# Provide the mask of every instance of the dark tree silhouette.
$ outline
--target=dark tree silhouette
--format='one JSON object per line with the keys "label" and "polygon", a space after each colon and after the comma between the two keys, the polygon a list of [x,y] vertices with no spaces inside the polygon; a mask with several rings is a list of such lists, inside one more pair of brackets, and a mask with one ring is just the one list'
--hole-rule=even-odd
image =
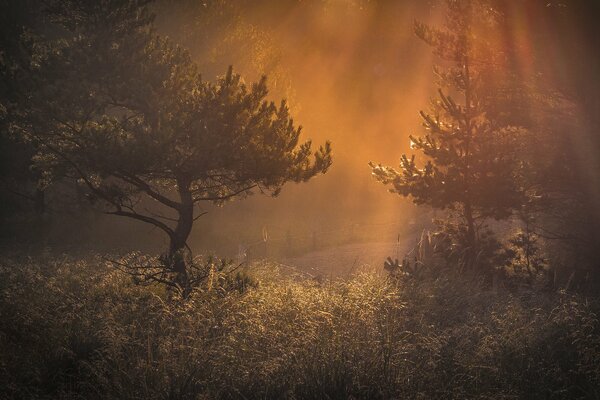
{"label": "dark tree silhouette", "polygon": [[19,102],[20,87],[28,82],[27,78],[31,70],[33,53],[32,49],[35,43],[35,28],[37,24],[39,5],[29,0],[24,0],[19,2],[9,1],[0,1],[0,189],[0,218],[23,213],[33,209],[38,217],[45,212],[45,201],[44,190],[38,183],[40,177],[38,172],[31,169],[31,158],[35,151],[35,145],[24,141],[17,136],[11,135],[9,129],[11,121],[9,115],[13,113]]}
{"label": "dark tree silhouette", "polygon": [[426,161],[420,165],[414,157],[402,156],[399,170],[371,163],[374,178],[392,187],[391,191],[406,196],[411,196],[415,203],[453,211],[460,216],[459,232],[464,249],[462,259],[467,269],[474,265],[479,249],[479,229],[488,218],[500,219],[507,218],[513,210],[521,206],[524,194],[520,185],[520,164],[515,151],[519,138],[525,132],[520,128],[498,124],[487,116],[485,106],[489,99],[488,95],[481,90],[484,77],[497,54],[476,34],[479,27],[493,28],[495,16],[485,2],[472,0],[447,0],[446,28],[441,29],[417,23],[415,29],[416,35],[432,47],[441,64],[435,68],[440,86],[437,99],[433,101],[432,112],[420,112],[427,132],[424,136],[411,136],[411,148],[422,153]]}
{"label": "dark tree silhouette", "polygon": [[[146,1],[105,0],[97,2],[61,1],[51,5],[47,11],[59,37],[39,47],[40,68],[34,78],[36,91],[29,94],[26,110],[17,118],[16,131],[40,145],[35,161],[48,180],[58,177],[71,177],[88,189],[90,198],[103,207],[106,213],[131,218],[157,227],[168,235],[170,241],[164,264],[175,276],[174,283],[184,288],[190,285],[184,254],[193,223],[200,216],[195,206],[202,202],[221,202],[248,194],[255,190],[276,196],[287,181],[302,182],[327,171],[331,163],[331,150],[328,142],[313,154],[310,141],[300,143],[301,128],[295,126],[284,100],[279,106],[267,100],[266,77],[249,87],[231,68],[215,83],[204,81],[186,51],[154,33]],[[146,199],[160,206],[161,212]]]}

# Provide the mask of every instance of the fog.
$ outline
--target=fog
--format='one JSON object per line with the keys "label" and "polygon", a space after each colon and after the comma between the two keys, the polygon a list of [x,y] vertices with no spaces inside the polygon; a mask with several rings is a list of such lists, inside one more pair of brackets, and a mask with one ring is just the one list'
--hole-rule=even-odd
{"label": "fog", "polygon": [[303,127],[303,137],[319,144],[327,140],[333,143],[334,163],[328,173],[303,184],[288,184],[277,198],[259,195],[228,203],[219,208],[204,206],[208,214],[199,220],[192,235],[191,245],[204,250],[222,246],[234,248],[240,243],[260,242],[264,229],[268,230],[271,239],[282,239],[291,235],[308,239],[314,231],[330,231],[329,235],[346,235],[354,228],[364,238],[393,242],[399,233],[415,223],[411,202],[389,193],[370,176],[369,160],[397,166],[400,155],[409,151],[408,135],[421,129],[421,121],[417,111],[424,106],[436,83],[431,79],[432,61],[430,49],[413,35],[414,19],[431,20],[438,10],[426,2],[367,2],[345,1],[307,2],[234,2],[228,7],[218,2],[164,2],[158,5],[157,22],[160,31],[188,48],[206,79],[213,79],[231,65],[250,83],[257,80],[263,74],[267,76],[272,100],[287,99],[296,121]]}
{"label": "fog", "polygon": [[[401,236],[415,237],[414,233],[430,225],[434,212],[426,207],[413,205],[411,200],[391,193],[371,176],[370,161],[396,167],[402,154],[411,152],[408,135],[424,133],[419,110],[427,110],[439,86],[432,70],[436,60],[430,47],[414,34],[414,21],[443,24],[444,1],[282,0],[278,1],[256,0],[162,0],[152,4],[157,32],[187,49],[206,81],[214,81],[231,65],[249,85],[266,75],[272,101],[287,100],[296,124],[303,126],[302,140],[311,139],[316,146],[330,140],[333,148],[333,164],[327,173],[300,184],[288,183],[276,198],[256,192],[247,198],[237,198],[218,207],[207,203],[199,205],[207,213],[195,222],[189,243],[194,252],[230,255],[268,239],[281,253],[281,243],[299,250],[356,241],[395,242]],[[510,110],[513,119],[534,120],[542,140],[549,138],[558,142],[549,158],[560,158],[561,149],[574,156],[583,180],[576,189],[584,187],[592,205],[600,204],[600,192],[596,184],[600,170],[594,135],[584,133],[597,128],[597,101],[593,95],[599,82],[593,80],[598,57],[586,58],[594,49],[594,42],[589,35],[590,24],[578,24],[577,13],[586,9],[573,0],[569,7],[536,1],[516,2],[497,0],[492,3],[505,14],[503,29],[495,33],[495,46],[513,50],[502,73],[516,75],[515,80],[538,86],[528,89],[541,95]],[[75,235],[106,249],[127,251],[134,247],[154,252],[164,247],[165,237],[141,223],[98,213],[84,224],[89,233]],[[64,189],[58,189],[54,200],[50,189],[46,195],[49,203],[64,201]],[[60,243],[73,233],[60,231],[50,236]],[[530,149],[533,153],[546,151],[548,147]],[[585,102],[568,100],[579,95]],[[67,231],[72,222],[59,224]],[[546,104],[552,101],[563,102],[559,106]],[[563,133],[570,130],[578,132],[569,136]],[[561,114],[547,111],[561,108]]]}

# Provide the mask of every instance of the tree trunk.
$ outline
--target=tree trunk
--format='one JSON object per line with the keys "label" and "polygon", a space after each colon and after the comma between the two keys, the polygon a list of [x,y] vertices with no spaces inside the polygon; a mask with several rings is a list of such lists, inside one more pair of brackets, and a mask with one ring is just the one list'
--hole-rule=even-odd
{"label": "tree trunk", "polygon": [[173,271],[176,275],[175,281],[181,288],[185,294],[191,290],[186,257],[186,253],[189,249],[187,241],[192,229],[193,221],[193,201],[191,191],[187,182],[178,180],[178,189],[181,200],[181,205],[178,211],[178,219],[177,224],[173,232],[170,236],[170,242],[168,254],[168,260]]}
{"label": "tree trunk", "polygon": [[472,208],[470,202],[465,202],[464,207],[464,215],[467,225],[467,233],[466,242],[467,248],[465,254],[465,269],[471,269],[476,266],[474,265],[476,256],[477,248],[477,242],[475,229],[475,225]]}

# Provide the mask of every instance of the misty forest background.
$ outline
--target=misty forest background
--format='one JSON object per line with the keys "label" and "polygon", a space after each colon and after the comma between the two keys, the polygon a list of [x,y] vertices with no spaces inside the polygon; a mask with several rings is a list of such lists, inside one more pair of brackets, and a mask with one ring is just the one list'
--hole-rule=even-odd
{"label": "misty forest background", "polygon": [[306,1],[292,0],[99,0],[0,1],[0,398],[29,399],[379,398],[600,399],[600,200],[599,5],[592,1],[433,0],[429,1],[339,0]]}

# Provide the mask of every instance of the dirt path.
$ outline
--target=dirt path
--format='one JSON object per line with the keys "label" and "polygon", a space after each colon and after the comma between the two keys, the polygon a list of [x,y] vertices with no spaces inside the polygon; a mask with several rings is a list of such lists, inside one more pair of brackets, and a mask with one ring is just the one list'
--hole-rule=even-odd
{"label": "dirt path", "polygon": [[377,271],[383,271],[383,262],[388,256],[401,258],[415,244],[404,242],[377,242],[375,243],[364,243],[350,244],[322,250],[313,252],[297,257],[289,258],[282,260],[282,264],[295,268],[310,274],[315,277],[320,276],[325,278],[346,276],[360,269],[367,268],[371,268]]}

